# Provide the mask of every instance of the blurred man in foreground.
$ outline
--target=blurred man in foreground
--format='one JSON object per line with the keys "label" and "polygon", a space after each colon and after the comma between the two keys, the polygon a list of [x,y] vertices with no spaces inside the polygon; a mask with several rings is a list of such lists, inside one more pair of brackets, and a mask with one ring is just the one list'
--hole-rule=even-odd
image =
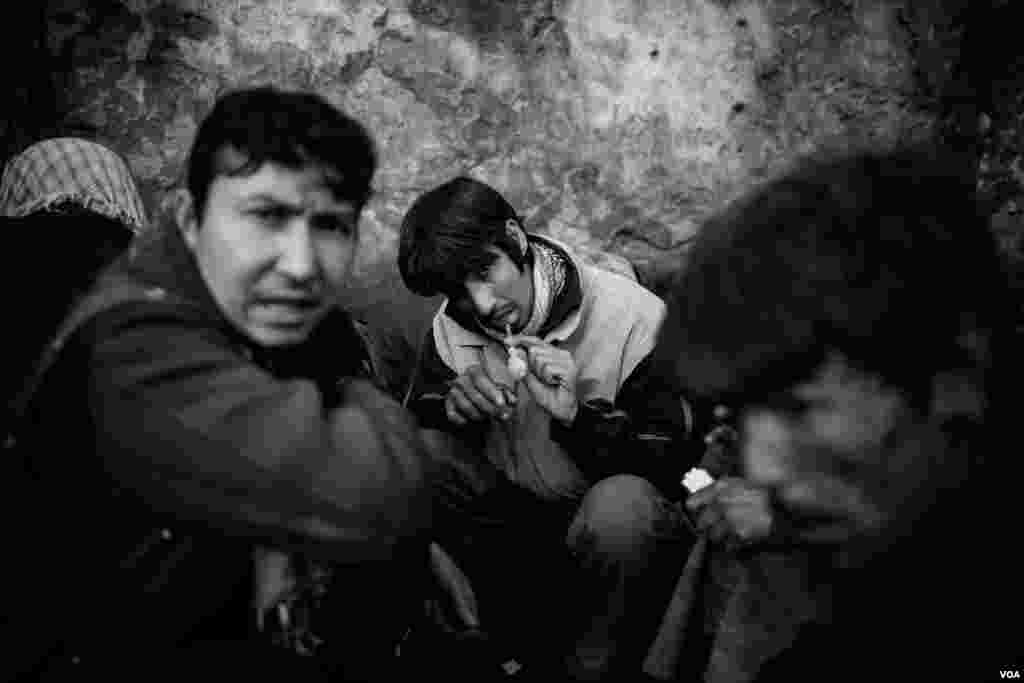
{"label": "blurred man in foreground", "polygon": [[[1009,598],[1014,592],[1011,582],[1000,584],[998,570],[976,584],[981,558],[999,547],[987,544],[989,524],[1005,517],[1000,487],[1010,454],[1000,442],[1008,367],[1002,350],[1004,287],[993,240],[974,205],[973,192],[935,156],[917,150],[809,163],[760,189],[705,226],[675,287],[656,355],[660,363],[692,391],[736,407],[745,484],[769,514],[757,517],[771,525],[749,541],[750,558],[764,542],[809,553],[800,589],[816,604],[787,647],[727,680],[863,680],[956,671],[960,664],[986,676],[1007,663],[976,647],[971,636],[983,628],[992,582]],[[696,508],[722,522],[753,498],[728,495],[716,485],[700,493]],[[773,591],[771,576],[760,575],[761,593],[747,604],[750,617],[758,620]],[[988,643],[998,650],[998,633]]]}

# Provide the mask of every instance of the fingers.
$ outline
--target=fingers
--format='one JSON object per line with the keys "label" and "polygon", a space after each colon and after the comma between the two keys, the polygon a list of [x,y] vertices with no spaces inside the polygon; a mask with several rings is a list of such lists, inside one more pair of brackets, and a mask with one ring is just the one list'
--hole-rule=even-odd
{"label": "fingers", "polygon": [[729,506],[746,506],[764,508],[769,506],[768,490],[741,479],[730,478],[726,480],[729,484],[723,486],[719,498],[720,505]]}
{"label": "fingers", "polygon": [[497,407],[503,410],[507,407],[509,400],[508,392],[499,384],[493,381],[481,366],[471,366],[466,372],[464,376],[476,392],[486,400],[486,406]]}
{"label": "fingers", "polygon": [[[448,419],[453,423],[460,426],[467,424],[468,419],[462,415],[466,407],[457,407],[451,393],[450,393],[445,402],[445,412]],[[480,418],[472,418],[476,420]]]}
{"label": "fingers", "polygon": [[711,504],[727,493],[738,480],[733,477],[724,477],[715,481],[711,484],[690,495],[686,500],[686,505],[691,511],[696,511]]}
{"label": "fingers", "polygon": [[532,372],[546,384],[554,386],[568,383],[574,371],[574,362],[569,352],[552,347],[533,346],[527,349],[527,361]]}
{"label": "fingers", "polygon": [[457,383],[452,385],[446,401],[446,409],[451,417],[452,413],[462,417],[464,422],[456,422],[462,424],[466,421],[478,421],[495,414],[497,409],[486,396],[471,385]]}
{"label": "fingers", "polygon": [[686,499],[685,504],[688,509],[695,512],[709,505],[718,495],[718,483],[716,482],[692,494]]}
{"label": "fingers", "polygon": [[531,371],[546,384],[553,386],[562,385],[569,386],[574,381],[575,365],[571,352],[558,348],[557,344],[547,342],[535,336],[525,335],[511,335],[505,339],[505,344],[511,347],[521,347],[527,350],[527,362]]}
{"label": "fingers", "polygon": [[814,477],[807,476],[780,488],[779,497],[788,510],[795,514],[809,518],[828,519],[845,522],[855,528],[868,529],[879,526],[883,516],[880,510],[868,500],[861,487],[832,477],[822,475]]}
{"label": "fingers", "polygon": [[509,346],[521,346],[528,349],[539,346],[550,346],[552,345],[538,337],[529,335],[511,335],[505,338],[504,343]]}
{"label": "fingers", "polygon": [[257,626],[262,630],[264,626],[266,613],[273,608],[295,590],[297,583],[290,557],[285,553],[267,548],[259,547],[254,552],[254,571],[256,586],[254,599],[257,618]]}
{"label": "fingers", "polygon": [[773,517],[768,492],[741,479],[725,478],[691,495],[686,502],[687,508],[697,513],[698,529],[707,532],[711,540],[721,540],[727,537],[735,537],[746,541],[770,535]]}
{"label": "fingers", "polygon": [[494,382],[490,378],[479,366],[473,366],[453,382],[446,398],[445,407],[448,418],[456,424],[462,425],[469,421],[477,421],[493,417],[505,418],[510,412],[510,406],[515,403],[515,397],[507,390]]}
{"label": "fingers", "polygon": [[741,540],[748,541],[766,537],[771,534],[773,526],[773,513],[767,502],[767,495],[763,498],[749,494],[723,505],[723,514],[727,522],[727,526],[731,533]]}
{"label": "fingers", "polygon": [[710,505],[703,508],[697,518],[697,526],[699,531],[706,532],[711,540],[716,541],[722,540],[728,534],[728,524],[721,510],[716,506]]}
{"label": "fingers", "polygon": [[534,400],[543,405],[544,401],[544,397],[552,392],[552,387],[548,384],[540,379],[532,372],[523,377],[523,381],[531,394]]}

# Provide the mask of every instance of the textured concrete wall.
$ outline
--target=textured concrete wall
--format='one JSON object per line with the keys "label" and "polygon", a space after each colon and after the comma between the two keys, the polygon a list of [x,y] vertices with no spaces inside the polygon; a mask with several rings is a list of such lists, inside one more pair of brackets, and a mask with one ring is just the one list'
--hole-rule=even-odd
{"label": "textured concrete wall", "polygon": [[[970,65],[973,72],[973,83],[986,86],[980,88],[978,126],[980,159],[978,181],[980,197],[992,218],[992,229],[1008,257],[1018,295],[1024,294],[1024,48],[1019,38],[1020,23],[1012,0],[1005,0],[972,31],[967,46],[975,56]],[[1024,296],[1019,296],[1020,323],[1024,323]]]}
{"label": "textured concrete wall", "polygon": [[91,0],[50,0],[46,21],[46,49],[61,71],[57,94],[65,130],[83,130],[120,150],[133,165],[157,214],[173,202],[190,138],[217,94],[231,87],[263,83],[317,90],[366,123],[380,141],[383,157],[378,197],[368,212],[362,270],[372,281],[389,269],[400,217],[417,194],[461,172],[497,185],[522,212],[530,227],[587,250],[624,256],[655,281],[676,265],[699,220],[723,201],[800,155],[823,146],[928,136],[936,123],[934,111],[922,97],[907,3],[882,0]]}

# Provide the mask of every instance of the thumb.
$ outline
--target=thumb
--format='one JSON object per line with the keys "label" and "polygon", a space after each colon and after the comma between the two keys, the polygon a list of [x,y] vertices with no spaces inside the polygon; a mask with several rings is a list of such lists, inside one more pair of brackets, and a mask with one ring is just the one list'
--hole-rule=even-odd
{"label": "thumb", "polygon": [[705,487],[694,493],[690,494],[685,503],[686,507],[692,511],[696,511],[708,505],[718,497],[721,487],[718,480],[710,485]]}
{"label": "thumb", "polygon": [[550,391],[550,387],[544,383],[531,371],[526,374],[526,375],[520,384],[525,385],[528,390],[528,392],[535,400],[539,400],[546,392]]}

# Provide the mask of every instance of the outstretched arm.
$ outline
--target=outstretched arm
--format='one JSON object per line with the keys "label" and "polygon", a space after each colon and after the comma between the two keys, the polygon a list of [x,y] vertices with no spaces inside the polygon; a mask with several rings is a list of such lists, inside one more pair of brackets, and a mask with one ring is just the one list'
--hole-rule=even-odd
{"label": "outstretched arm", "polygon": [[619,473],[630,473],[647,478],[668,494],[674,496],[679,493],[679,482],[683,474],[699,460],[702,449],[698,433],[701,410],[677,387],[671,385],[662,374],[654,369],[652,360],[648,357],[641,361],[622,386],[614,403],[604,401],[582,402],[571,425],[552,424],[552,437],[568,449],[574,460],[592,479]]}
{"label": "outstretched arm", "polygon": [[178,306],[149,303],[123,307],[101,315],[80,333],[89,365],[89,394],[101,454],[110,473],[121,484],[143,496],[156,510],[225,528],[228,532],[272,537],[271,541],[293,536],[322,545],[347,559],[386,556],[398,539],[421,532],[429,519],[431,464],[413,423],[397,403],[364,381],[352,380],[341,387],[339,405],[328,407],[314,382],[303,380],[280,381],[237,353],[229,340],[195,313]]}

